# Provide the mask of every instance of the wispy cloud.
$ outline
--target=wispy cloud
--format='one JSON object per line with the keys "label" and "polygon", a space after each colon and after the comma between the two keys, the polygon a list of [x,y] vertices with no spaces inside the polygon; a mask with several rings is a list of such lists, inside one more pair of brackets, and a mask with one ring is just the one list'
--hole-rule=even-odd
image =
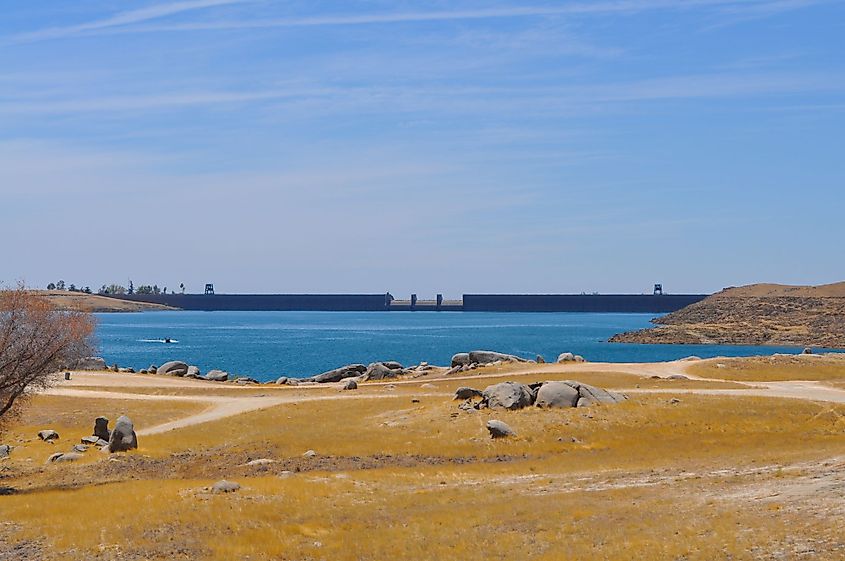
{"label": "wispy cloud", "polygon": [[743,98],[809,92],[825,93],[845,91],[845,80],[831,78],[830,73],[748,73],[726,72],[719,73],[679,75],[619,82],[591,83],[525,89],[518,86],[447,86],[418,84],[413,86],[354,86],[315,84],[311,85],[293,84],[264,89],[232,91],[189,91],[143,95],[86,97],[77,99],[63,98],[10,99],[0,100],[0,114],[15,115],[108,113],[154,111],[195,107],[254,105],[267,103],[277,110],[288,104],[320,114],[327,112],[362,110],[369,108],[381,112],[391,111],[395,112],[432,111],[434,115],[446,113],[472,113],[498,111],[507,108],[519,111],[551,113],[573,108],[665,100],[679,100]]}
{"label": "wispy cloud", "polygon": [[88,34],[102,34],[262,29],[294,27],[371,25],[470,20],[536,17],[571,15],[631,14],[659,10],[681,11],[698,8],[715,8],[758,17],[822,3],[827,0],[613,0],[589,2],[574,2],[551,6],[524,6],[481,9],[425,11],[390,13],[351,14],[252,19],[248,20],[224,20],[136,25],[182,12],[244,2],[250,0],[194,0],[166,4],[162,4],[118,14],[112,17],[74,26],[52,28],[21,34],[11,38],[12,42],[27,42]]}
{"label": "wispy cloud", "polygon": [[244,2],[249,0],[187,0],[183,1],[158,4],[138,9],[118,13],[113,16],[76,25],[47,28],[31,32],[19,34],[11,38],[11,42],[28,42],[72,36],[88,32],[107,30],[113,28],[141,23],[185,12]]}

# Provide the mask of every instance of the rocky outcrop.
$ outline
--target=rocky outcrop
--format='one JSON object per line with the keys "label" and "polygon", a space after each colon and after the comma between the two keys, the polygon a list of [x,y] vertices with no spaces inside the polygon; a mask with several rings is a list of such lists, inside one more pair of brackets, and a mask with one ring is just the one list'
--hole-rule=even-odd
{"label": "rocky outcrop", "polygon": [[452,356],[451,362],[451,367],[453,368],[455,367],[466,366],[470,364],[470,357],[469,353],[459,353]]}
{"label": "rocky outcrop", "polygon": [[304,380],[305,381],[321,383],[331,383],[338,382],[344,379],[358,376],[363,374],[367,371],[367,367],[362,364],[352,364],[328,371]]}
{"label": "rocky outcrop", "polygon": [[508,425],[502,421],[498,420],[488,420],[485,426],[493,439],[516,436],[516,432]]}
{"label": "rocky outcrop", "polygon": [[358,389],[358,385],[356,381],[355,380],[350,378],[351,379],[346,379],[343,383],[341,387],[342,390],[354,390]]}
{"label": "rocky outcrop", "polygon": [[400,374],[401,370],[399,369],[392,369],[383,363],[372,363],[367,368],[363,376],[363,380],[378,380],[394,378]]}
{"label": "rocky outcrop", "polygon": [[201,376],[201,372],[199,368],[197,366],[191,365],[190,367],[189,365],[186,373],[185,376],[191,378],[198,378]]}
{"label": "rocky outcrop", "polygon": [[468,355],[470,364],[475,363],[481,365],[497,362],[527,362],[527,360],[517,356],[513,355],[489,351],[471,351]]}
{"label": "rocky outcrop", "polygon": [[157,374],[175,376],[185,376],[188,372],[189,367],[186,363],[179,361],[170,361],[158,367]]}
{"label": "rocky outcrop", "polygon": [[504,382],[488,386],[482,393],[482,402],[484,406],[493,409],[502,409],[515,410],[530,406],[534,403],[535,395],[532,389],[527,385],[515,382]]}
{"label": "rocky outcrop", "polygon": [[0,445],[0,459],[6,458],[10,456],[12,448],[10,445]]}
{"label": "rocky outcrop", "polygon": [[794,287],[774,285],[756,285],[727,289],[673,313],[652,320],[656,327],[616,335],[609,340],[613,342],[651,344],[688,344],[757,345],[807,347],[845,348],[845,282],[834,285],[811,287]]}
{"label": "rocky outcrop", "polygon": [[458,388],[454,399],[463,401],[459,408],[465,411],[476,410],[483,408],[516,410],[535,405],[542,408],[568,408],[619,403],[626,400],[627,396],[575,381],[561,381],[541,382],[528,385],[510,381],[488,386],[481,394],[481,400],[474,402],[479,392],[471,388]]}
{"label": "rocky outcrop", "polygon": [[109,369],[104,358],[98,357],[87,357],[79,360],[70,366],[70,370],[94,371],[105,371]]}
{"label": "rocky outcrop", "polygon": [[132,421],[125,415],[118,418],[116,422],[115,427],[110,436],[108,448],[109,452],[113,453],[126,451],[138,448],[137,438]]}

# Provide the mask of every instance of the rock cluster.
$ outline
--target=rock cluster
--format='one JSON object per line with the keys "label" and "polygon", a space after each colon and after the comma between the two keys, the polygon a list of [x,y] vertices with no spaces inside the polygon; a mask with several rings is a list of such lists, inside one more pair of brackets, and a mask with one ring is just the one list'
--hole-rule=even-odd
{"label": "rock cluster", "polygon": [[482,391],[469,388],[461,388],[456,392],[455,399],[465,400],[461,407],[477,409],[486,408],[494,409],[517,410],[532,406],[543,408],[566,408],[619,403],[626,400],[627,396],[575,381],[556,381],[525,384],[509,381],[489,386]]}

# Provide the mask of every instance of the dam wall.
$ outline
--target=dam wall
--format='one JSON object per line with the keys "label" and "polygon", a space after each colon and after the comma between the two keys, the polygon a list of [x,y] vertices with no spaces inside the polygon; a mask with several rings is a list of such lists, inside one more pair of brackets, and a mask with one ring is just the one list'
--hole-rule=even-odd
{"label": "dam wall", "polygon": [[702,300],[709,295],[694,295],[674,294],[654,295],[596,294],[570,295],[518,295],[492,294],[482,295],[464,294],[463,299],[463,311],[490,312],[583,312],[616,313],[667,313],[675,311]]}
{"label": "dam wall", "polygon": [[143,294],[113,296],[112,297],[126,300],[160,304],[185,310],[202,311],[387,311],[386,294],[208,294],[161,294],[157,295]]}
{"label": "dam wall", "polygon": [[620,294],[612,295],[588,294],[572,295],[545,295],[465,294],[462,300],[444,301],[439,305],[434,301],[416,301],[392,300],[388,294],[160,294],[135,294],[110,297],[125,300],[160,304],[185,310],[204,311],[454,311],[481,312],[588,312],[611,313],[650,313],[659,314],[672,312],[704,299],[707,295],[700,294],[630,295]]}

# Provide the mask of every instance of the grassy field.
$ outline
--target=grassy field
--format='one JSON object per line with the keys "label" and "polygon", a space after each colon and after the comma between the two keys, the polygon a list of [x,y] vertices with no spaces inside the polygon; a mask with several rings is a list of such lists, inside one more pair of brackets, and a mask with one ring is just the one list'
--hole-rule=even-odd
{"label": "grassy field", "polygon": [[[303,560],[580,559],[843,559],[845,550],[845,405],[738,395],[673,394],[671,389],[733,388],[735,384],[654,380],[614,372],[584,372],[582,378],[619,388],[658,384],[666,393],[634,395],[624,404],[580,409],[464,412],[449,398],[457,384],[481,387],[497,379],[425,381],[406,384],[365,386],[357,392],[337,392],[336,388],[302,389],[255,388],[292,397],[292,402],[140,439],[140,450],[110,457],[91,451],[83,464],[43,465],[46,456],[88,431],[95,415],[128,413],[139,427],[195,413],[190,403],[53,397],[38,397],[12,430],[13,457],[0,462],[0,511],[0,543],[14,544],[13,558],[0,549],[0,560],[103,559]],[[490,418],[503,419],[519,433],[515,438],[491,441],[483,425]],[[207,489],[220,478],[240,482],[242,490],[223,496]],[[40,428],[56,428],[64,438],[51,446],[31,439]],[[798,366],[803,379],[826,375],[813,370],[818,364],[806,360]],[[246,463],[263,457],[274,462],[250,467]]]}
{"label": "grassy field", "polygon": [[784,355],[768,357],[714,359],[691,365],[688,371],[696,376],[746,382],[761,381],[813,380],[820,381],[845,381],[845,353],[819,356],[811,355]]}

